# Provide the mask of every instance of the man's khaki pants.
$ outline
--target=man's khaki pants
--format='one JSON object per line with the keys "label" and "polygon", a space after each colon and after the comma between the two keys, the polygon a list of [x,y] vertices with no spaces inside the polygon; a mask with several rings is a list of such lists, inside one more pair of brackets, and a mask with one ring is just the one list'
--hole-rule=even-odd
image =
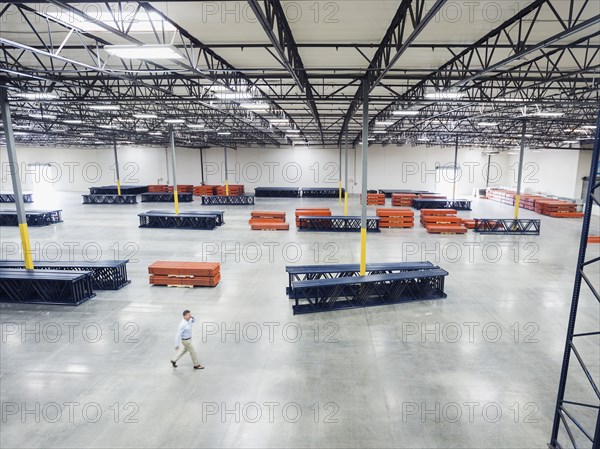
{"label": "man's khaki pants", "polygon": [[173,359],[174,362],[176,362],[188,351],[193,361],[194,366],[200,365],[199,364],[195,350],[192,344],[192,340],[191,339],[187,340],[182,340],[182,348],[178,351]]}

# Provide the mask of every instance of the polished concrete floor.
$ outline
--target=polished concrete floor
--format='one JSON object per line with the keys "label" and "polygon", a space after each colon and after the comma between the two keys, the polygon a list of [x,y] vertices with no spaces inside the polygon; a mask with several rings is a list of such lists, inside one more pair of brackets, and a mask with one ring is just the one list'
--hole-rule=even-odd
{"label": "polished concrete floor", "polygon": [[[138,229],[137,212],[165,208],[169,205],[147,204],[120,206],[82,205],[78,194],[36,192],[34,209],[63,208],[64,224],[29,230],[37,257],[79,260],[130,258],[128,270],[132,283],[119,291],[104,291],[78,307],[0,304],[2,331],[0,361],[2,414],[0,447],[111,448],[271,447],[466,448],[544,448],[549,440],[579,241],[581,220],[561,220],[522,211],[522,217],[542,218],[541,237],[510,236],[430,236],[420,227],[369,234],[368,261],[430,260],[447,270],[446,299],[293,317],[285,292],[287,264],[359,262],[359,234],[298,233],[293,225],[289,232],[251,232],[247,223],[251,207],[226,207],[225,226],[212,231]],[[158,259],[221,261],[222,281],[216,288],[184,289],[149,286],[147,266]],[[187,354],[175,370],[169,363],[182,310],[189,308],[196,317],[193,343],[206,370],[195,371]],[[258,199],[255,209],[285,210],[291,223],[296,206],[327,206],[340,213],[337,200]],[[511,207],[478,199],[472,212],[460,212],[461,216],[511,217]],[[16,259],[17,228],[1,228],[2,259]],[[578,330],[592,324],[599,314],[587,291],[582,298]],[[591,399],[593,392],[575,377],[569,388],[574,397]],[[591,372],[598,374],[597,343],[580,348],[592,360]],[[359,213],[358,199],[351,199],[351,213]],[[199,202],[182,205],[182,209],[201,209]],[[592,228],[598,233],[598,218]],[[598,255],[597,245],[589,254]]]}

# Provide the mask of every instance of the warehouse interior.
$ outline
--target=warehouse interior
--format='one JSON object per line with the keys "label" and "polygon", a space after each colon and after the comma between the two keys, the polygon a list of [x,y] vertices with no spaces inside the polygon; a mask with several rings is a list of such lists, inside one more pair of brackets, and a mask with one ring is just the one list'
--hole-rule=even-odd
{"label": "warehouse interior", "polygon": [[[0,2],[0,332],[0,446],[8,448],[547,448],[599,448],[600,442],[600,2],[588,0],[380,0],[61,2]],[[174,363],[174,347],[185,343],[177,332],[185,309],[194,314],[193,341],[199,364],[186,354]]]}

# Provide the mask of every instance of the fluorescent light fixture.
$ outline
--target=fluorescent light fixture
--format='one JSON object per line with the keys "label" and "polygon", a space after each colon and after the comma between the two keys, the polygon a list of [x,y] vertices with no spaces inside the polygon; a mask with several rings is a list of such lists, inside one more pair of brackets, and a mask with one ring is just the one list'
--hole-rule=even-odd
{"label": "fluorescent light fixture", "polygon": [[101,104],[97,105],[90,105],[89,108],[93,110],[105,111],[109,111],[118,110],[120,109],[119,105],[112,105],[106,104],[102,105]]}
{"label": "fluorescent light fixture", "polygon": [[267,103],[262,103],[256,102],[258,103],[241,103],[240,106],[246,109],[257,111],[264,111],[269,109],[269,104]]}
{"label": "fluorescent light fixture", "polygon": [[50,119],[52,120],[57,118],[57,116],[53,114],[52,114],[33,113],[29,115],[29,117],[39,119]]}
{"label": "fluorescent light fixture", "polygon": [[165,119],[164,122],[168,124],[180,124],[185,123],[185,120],[183,119]]}
{"label": "fluorescent light fixture", "polygon": [[148,128],[135,128],[135,131],[138,132],[147,132],[148,130]]}
{"label": "fluorescent light fixture", "polygon": [[50,100],[60,98],[56,94],[49,92],[20,92],[18,93],[12,93],[16,97],[21,98],[29,100]]}
{"label": "fluorescent light fixture", "polygon": [[581,128],[585,129],[594,130],[598,127],[595,125],[586,125]]}
{"label": "fluorescent light fixture", "polygon": [[576,140],[565,140],[567,141],[563,141],[562,144],[576,144],[580,142]]}
{"label": "fluorescent light fixture", "polygon": [[303,141],[292,141],[292,143],[294,146],[299,145],[307,145],[307,142]]}
{"label": "fluorescent light fixture", "polygon": [[62,121],[64,122],[62,123],[71,124],[82,124],[83,122],[82,120],[78,119],[67,119]]}
{"label": "fluorescent light fixture", "polygon": [[546,117],[550,118],[555,117],[561,117],[565,114],[561,112],[540,111],[532,115],[540,117]]}
{"label": "fluorescent light fixture", "polygon": [[376,134],[385,134],[388,132],[384,130],[374,130],[373,133]]}
{"label": "fluorescent light fixture", "polygon": [[588,134],[589,132],[589,130],[587,129],[583,129],[583,128],[581,129],[575,129],[574,132],[582,134]]}
{"label": "fluorescent light fixture", "polygon": [[273,124],[278,124],[285,125],[289,124],[289,121],[286,119],[277,119],[273,118],[275,119],[268,119],[269,122]]}
{"label": "fluorescent light fixture", "polygon": [[445,91],[442,91],[438,92],[434,92],[426,94],[425,97],[426,99],[437,100],[447,100],[458,99],[463,98],[464,94],[460,92]]}
{"label": "fluorescent light fixture", "polygon": [[215,92],[215,97],[222,100],[235,100],[250,99],[253,97],[251,93],[247,92]]}
{"label": "fluorescent light fixture", "polygon": [[396,123],[395,121],[376,121],[375,125],[386,126],[390,126]]}
{"label": "fluorescent light fixture", "polygon": [[150,132],[149,134],[154,136],[158,136],[162,135],[162,132],[158,131],[152,131],[154,132]]}
{"label": "fluorescent light fixture", "polygon": [[426,137],[419,137],[421,138],[417,138],[417,141],[423,142],[427,142],[431,140],[430,139]]}
{"label": "fluorescent light fixture", "polygon": [[194,123],[187,123],[186,126],[190,128],[196,129],[200,129],[205,127],[205,125],[204,124]]}
{"label": "fluorescent light fixture", "polygon": [[115,125],[111,124],[103,124],[99,125],[100,128],[107,129],[115,129],[116,127]]}
{"label": "fluorescent light fixture", "polygon": [[491,127],[498,126],[498,123],[496,122],[480,122],[479,121],[478,126],[487,127]]}
{"label": "fluorescent light fixture", "polygon": [[141,113],[143,114],[136,114],[132,115],[136,118],[141,119],[155,119],[159,117],[155,114],[145,113]]}
{"label": "fluorescent light fixture", "polygon": [[158,60],[165,59],[180,59],[184,57],[181,54],[177,52],[175,48],[169,45],[151,45],[147,44],[143,45],[105,45],[103,49],[111,55],[124,59]]}
{"label": "fluorescent light fixture", "polygon": [[527,138],[532,138],[533,136],[533,134],[525,134],[524,137]]}
{"label": "fluorescent light fixture", "polygon": [[218,135],[222,135],[226,136],[227,135],[231,135],[231,132],[227,131],[221,131],[217,132]]}
{"label": "fluorescent light fixture", "polygon": [[289,129],[284,132],[292,134],[297,134],[301,132],[299,129]]}
{"label": "fluorescent light fixture", "polygon": [[89,137],[94,136],[94,133],[92,132],[81,132],[79,135],[83,137]]}
{"label": "fluorescent light fixture", "polygon": [[415,116],[419,114],[419,111],[411,110],[397,110],[392,112],[392,115],[401,116]]}

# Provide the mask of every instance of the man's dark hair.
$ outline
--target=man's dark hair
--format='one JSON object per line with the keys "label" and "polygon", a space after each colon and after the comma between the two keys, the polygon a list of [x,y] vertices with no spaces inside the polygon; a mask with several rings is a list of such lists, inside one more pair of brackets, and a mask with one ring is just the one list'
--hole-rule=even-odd
{"label": "man's dark hair", "polygon": [[190,310],[184,310],[183,312],[183,316],[185,316],[187,314],[191,313]]}

